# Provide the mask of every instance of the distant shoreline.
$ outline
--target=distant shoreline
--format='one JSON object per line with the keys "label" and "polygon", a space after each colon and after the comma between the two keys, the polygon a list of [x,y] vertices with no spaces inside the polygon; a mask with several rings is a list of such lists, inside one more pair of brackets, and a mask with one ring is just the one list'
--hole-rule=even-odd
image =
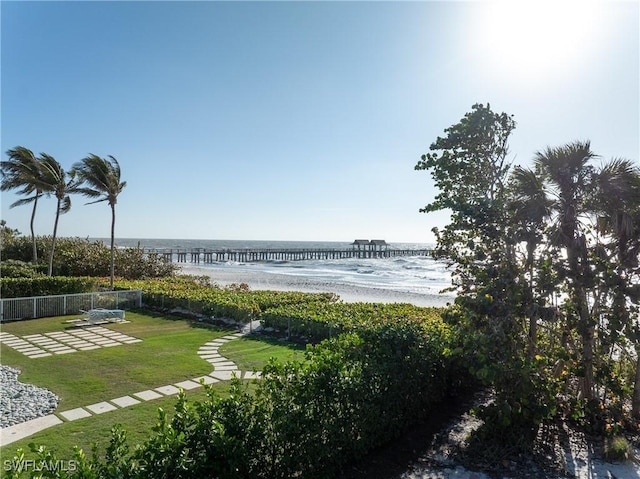
{"label": "distant shoreline", "polygon": [[317,280],[304,276],[295,276],[275,273],[243,270],[234,270],[229,268],[201,267],[191,264],[179,265],[179,271],[184,274],[203,276],[209,276],[214,283],[225,286],[235,283],[246,283],[252,290],[296,291],[316,293],[321,292],[330,292],[339,295],[341,300],[348,302],[411,303],[419,306],[436,307],[442,307],[453,302],[454,297],[450,295],[427,294],[413,293],[405,291],[343,284]]}

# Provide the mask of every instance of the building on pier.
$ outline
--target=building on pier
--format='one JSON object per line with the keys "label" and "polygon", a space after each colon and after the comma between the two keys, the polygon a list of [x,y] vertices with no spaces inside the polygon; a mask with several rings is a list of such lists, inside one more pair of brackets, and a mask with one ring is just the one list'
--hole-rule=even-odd
{"label": "building on pier", "polygon": [[359,250],[364,251],[380,251],[387,250],[389,245],[385,240],[370,240],[356,239],[351,245]]}
{"label": "building on pier", "polygon": [[388,250],[388,243],[384,240],[372,240],[356,239],[352,244],[353,250],[357,252],[357,257],[387,257],[386,253]]}

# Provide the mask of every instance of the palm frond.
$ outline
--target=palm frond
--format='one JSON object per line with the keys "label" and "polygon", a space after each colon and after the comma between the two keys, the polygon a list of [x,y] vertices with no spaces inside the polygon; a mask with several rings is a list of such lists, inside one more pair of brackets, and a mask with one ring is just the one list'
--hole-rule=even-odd
{"label": "palm frond", "polygon": [[16,201],[10,205],[10,209],[15,207],[20,206],[34,202],[38,197],[39,199],[39,195],[36,195],[36,196],[25,198],[20,199]]}
{"label": "palm frond", "polygon": [[95,204],[98,203],[108,201],[108,198],[102,198],[95,201],[85,203],[85,205]]}
{"label": "palm frond", "polygon": [[640,168],[632,161],[620,158],[614,158],[603,166],[596,172],[594,182],[597,186],[596,194],[592,200],[592,208],[600,214],[599,229],[602,233],[612,233],[620,242],[624,243],[631,239],[635,238],[640,230]]}
{"label": "palm frond", "polygon": [[0,162],[0,169],[2,172],[2,180],[0,186],[0,190],[5,191],[15,189],[21,189],[20,194],[31,194],[32,192],[40,190],[39,182],[41,179],[42,173],[40,161],[36,158],[33,152],[23,147],[16,147],[7,151],[9,159]]}
{"label": "palm frond", "polygon": [[93,198],[101,196],[112,205],[117,203],[117,197],[127,184],[120,181],[121,170],[118,161],[111,155],[106,159],[90,153],[88,156],[73,166],[74,175],[77,175],[78,181],[87,186],[77,189],[80,193]]}
{"label": "palm frond", "polygon": [[69,212],[71,208],[72,205],[70,196],[66,195],[68,196],[65,197],[61,200],[59,210],[60,214],[64,214]]}
{"label": "palm frond", "polygon": [[590,141],[577,141],[561,146],[552,148],[548,147],[541,151],[536,152],[534,156],[534,165],[537,170],[545,173],[548,180],[556,183],[560,186],[574,178],[579,177],[585,173],[587,164],[598,156],[590,150]]}
{"label": "palm frond", "polygon": [[511,202],[511,207],[514,208],[517,218],[523,221],[528,221],[536,223],[541,223],[543,219],[551,214],[552,201],[548,198],[545,190],[543,178],[534,171],[517,166],[512,170],[511,181],[511,187],[513,198]]}
{"label": "palm frond", "polygon": [[98,197],[102,195],[102,193],[96,190],[89,188],[83,187],[80,187],[76,188],[75,192],[91,198]]}

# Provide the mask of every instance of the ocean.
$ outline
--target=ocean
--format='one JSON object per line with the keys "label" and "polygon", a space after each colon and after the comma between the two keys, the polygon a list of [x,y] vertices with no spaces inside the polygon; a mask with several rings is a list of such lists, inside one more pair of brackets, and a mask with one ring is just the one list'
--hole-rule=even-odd
{"label": "ocean", "polygon": [[[425,256],[405,256],[392,258],[354,258],[293,261],[239,262],[229,261],[206,264],[179,263],[185,272],[192,274],[206,274],[216,280],[216,272],[219,276],[231,277],[235,274],[239,277],[261,278],[261,283],[276,284],[276,278],[287,278],[291,284],[304,285],[308,283],[335,286],[339,289],[352,288],[403,293],[418,295],[438,296],[448,300],[453,299],[453,293],[440,293],[450,285],[450,274],[444,263]],[[121,248],[128,247],[188,249],[195,248],[220,249],[255,249],[259,248],[288,249],[351,249],[351,242],[272,241],[165,239],[147,239],[121,238],[116,240],[116,245]],[[417,243],[389,243],[389,249],[421,249],[428,248],[433,245]],[[109,239],[97,238],[108,245]]]}

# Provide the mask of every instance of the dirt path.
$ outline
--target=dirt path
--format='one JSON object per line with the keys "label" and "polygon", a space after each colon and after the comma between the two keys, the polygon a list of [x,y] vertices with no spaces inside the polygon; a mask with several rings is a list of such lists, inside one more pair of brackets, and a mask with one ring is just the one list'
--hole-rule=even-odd
{"label": "dirt path", "polygon": [[[470,408],[486,401],[487,395],[478,394],[463,400],[450,401],[427,420],[416,424],[404,435],[386,446],[374,451],[361,461],[345,470],[339,479],[640,479],[640,461],[636,459],[618,463],[605,463],[600,456],[601,446],[597,439],[589,438],[582,433],[562,425],[547,429],[543,448],[539,443],[531,453],[512,457],[501,457],[497,463],[482,463],[481,455],[471,456],[467,450],[469,435],[483,423],[468,413]],[[639,438],[633,440],[635,457],[640,459]]]}

